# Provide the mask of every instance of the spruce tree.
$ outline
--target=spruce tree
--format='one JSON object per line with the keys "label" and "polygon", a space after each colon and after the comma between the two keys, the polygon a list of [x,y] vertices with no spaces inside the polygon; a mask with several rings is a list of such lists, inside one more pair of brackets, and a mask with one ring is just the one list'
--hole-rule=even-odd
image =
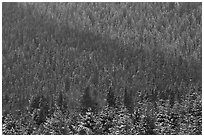
{"label": "spruce tree", "polygon": [[58,105],[60,109],[62,109],[63,103],[63,95],[62,91],[60,91],[57,102],[57,106]]}
{"label": "spruce tree", "polygon": [[115,107],[116,105],[116,100],[114,95],[114,91],[112,90],[112,86],[110,86],[108,91],[107,98],[107,102],[109,107]]}
{"label": "spruce tree", "polygon": [[133,92],[131,91],[130,90],[131,93],[129,93],[128,92],[126,88],[125,87],[124,100],[124,104],[126,107],[129,113],[133,113],[134,111],[134,107],[132,98],[132,94],[130,94]]}
{"label": "spruce tree", "polygon": [[81,103],[81,110],[84,115],[88,110],[89,109],[91,108],[92,111],[95,111],[97,107],[97,105],[96,100],[95,102],[91,96],[90,91],[90,86],[87,86],[84,91],[83,98],[82,96]]}
{"label": "spruce tree", "polygon": [[66,77],[65,82],[65,90],[66,92],[69,91],[70,87],[70,82],[69,77]]}
{"label": "spruce tree", "polygon": [[44,122],[45,122],[46,118],[48,115],[49,108],[48,101],[43,95],[39,94],[37,95],[32,97],[31,101],[30,102],[29,110],[30,112],[33,116],[33,120],[39,125]]}

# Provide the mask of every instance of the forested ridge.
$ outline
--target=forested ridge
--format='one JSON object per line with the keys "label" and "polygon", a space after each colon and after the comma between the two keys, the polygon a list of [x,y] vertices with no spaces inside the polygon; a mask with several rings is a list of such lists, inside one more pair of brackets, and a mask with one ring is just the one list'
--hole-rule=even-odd
{"label": "forested ridge", "polygon": [[2,134],[31,134],[35,135],[46,134],[63,134],[122,135],[196,135],[202,135],[202,10],[202,3],[87,3],[3,3],[2,4]]}

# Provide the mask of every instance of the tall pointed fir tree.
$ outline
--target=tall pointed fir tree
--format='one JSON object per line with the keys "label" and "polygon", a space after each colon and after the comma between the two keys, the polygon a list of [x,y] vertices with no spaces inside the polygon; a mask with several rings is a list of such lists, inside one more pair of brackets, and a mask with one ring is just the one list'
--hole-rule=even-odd
{"label": "tall pointed fir tree", "polygon": [[57,104],[60,109],[61,110],[62,110],[63,102],[63,95],[62,91],[60,91],[57,99]]}
{"label": "tall pointed fir tree", "polygon": [[65,90],[66,92],[69,91],[70,87],[70,81],[68,75],[65,79]]}
{"label": "tall pointed fir tree", "polygon": [[125,91],[124,96],[124,104],[128,111],[128,112],[132,114],[134,112],[134,108],[132,96],[132,92],[131,90],[129,94],[126,87],[125,89],[124,93]]}
{"label": "tall pointed fir tree", "polygon": [[107,102],[109,107],[116,107],[116,99],[114,93],[113,87],[112,84],[109,86],[107,97]]}
{"label": "tall pointed fir tree", "polygon": [[67,99],[65,95],[65,93],[64,95],[62,91],[60,91],[59,94],[57,101],[57,104],[60,110],[64,113],[68,111],[67,108],[68,108],[67,103]]}
{"label": "tall pointed fir tree", "polygon": [[96,111],[97,107],[97,104],[95,100],[91,97],[90,90],[90,86],[87,86],[84,91],[84,93],[81,100],[81,111],[84,115],[90,108],[92,111]]}

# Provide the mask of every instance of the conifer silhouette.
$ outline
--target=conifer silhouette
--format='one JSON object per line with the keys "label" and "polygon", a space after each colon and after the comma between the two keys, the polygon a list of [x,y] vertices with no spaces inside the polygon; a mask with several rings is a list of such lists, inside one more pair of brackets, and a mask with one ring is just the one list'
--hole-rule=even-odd
{"label": "conifer silhouette", "polygon": [[124,100],[124,104],[126,107],[129,113],[133,113],[134,112],[134,108],[133,104],[132,95],[131,95],[132,91],[130,91],[131,93],[128,93],[127,89],[125,88]]}
{"label": "conifer silhouette", "polygon": [[107,102],[109,107],[115,107],[116,105],[116,99],[114,93],[112,83],[109,87],[107,97]]}

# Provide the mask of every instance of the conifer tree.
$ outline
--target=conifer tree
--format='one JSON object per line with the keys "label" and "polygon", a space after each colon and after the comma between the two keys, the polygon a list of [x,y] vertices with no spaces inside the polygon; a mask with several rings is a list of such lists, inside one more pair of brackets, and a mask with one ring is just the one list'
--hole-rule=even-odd
{"label": "conifer tree", "polygon": [[70,82],[69,77],[66,77],[65,82],[65,91],[69,91],[70,87]]}
{"label": "conifer tree", "polygon": [[95,102],[91,96],[90,91],[90,86],[87,86],[84,91],[84,92],[81,102],[81,109],[82,113],[86,113],[88,109],[92,108],[90,109],[93,111],[95,111],[97,107],[97,105],[96,100]]}
{"label": "conifer tree", "polygon": [[128,93],[126,88],[125,87],[124,100],[124,104],[128,110],[130,112],[128,113],[133,113],[134,112],[134,108],[133,104],[132,95],[131,95],[132,91],[130,91],[131,93]]}
{"label": "conifer tree", "polygon": [[112,90],[112,86],[110,86],[108,91],[107,98],[107,102],[109,107],[115,107],[116,105],[116,100],[114,95],[114,91]]}
{"label": "conifer tree", "polygon": [[57,102],[59,107],[61,108],[59,109],[62,109],[63,103],[63,95],[62,91],[60,91]]}

